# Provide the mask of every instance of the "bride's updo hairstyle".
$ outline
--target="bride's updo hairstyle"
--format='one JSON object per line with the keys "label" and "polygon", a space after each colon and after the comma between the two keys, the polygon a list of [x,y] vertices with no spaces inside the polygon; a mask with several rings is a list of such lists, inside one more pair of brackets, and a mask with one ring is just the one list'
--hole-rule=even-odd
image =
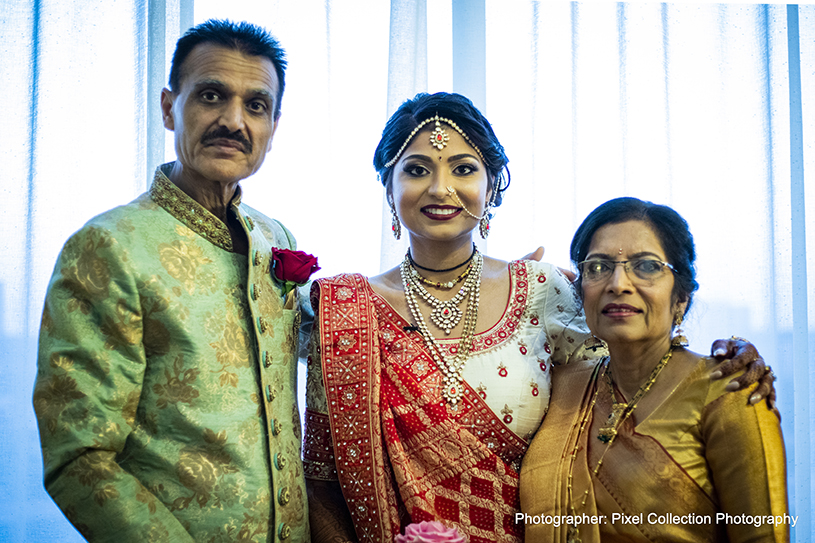
{"label": "bride's updo hairstyle", "polygon": [[[477,109],[468,98],[458,94],[441,92],[433,94],[421,93],[403,103],[387,122],[380,141],[375,152],[373,164],[383,185],[388,188],[392,178],[394,164],[388,164],[397,161],[397,154],[404,151],[404,145],[413,132],[420,124],[436,117],[453,121],[464,133],[469,144],[477,149],[484,162],[493,193],[492,200],[493,206],[500,206],[503,193],[510,185],[510,174],[507,167],[508,159],[489,122]],[[423,127],[432,128],[433,122],[427,122]],[[449,124],[441,120],[442,126]]]}

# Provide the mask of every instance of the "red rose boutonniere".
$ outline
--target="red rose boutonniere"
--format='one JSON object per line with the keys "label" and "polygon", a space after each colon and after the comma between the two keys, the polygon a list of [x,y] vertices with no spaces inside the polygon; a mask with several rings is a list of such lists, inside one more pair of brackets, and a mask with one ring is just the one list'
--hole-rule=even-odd
{"label": "red rose boutonniere", "polygon": [[275,278],[283,284],[283,294],[285,295],[291,291],[296,287],[306,284],[313,273],[321,269],[318,263],[317,258],[302,251],[296,251],[285,249],[272,248],[273,272]]}

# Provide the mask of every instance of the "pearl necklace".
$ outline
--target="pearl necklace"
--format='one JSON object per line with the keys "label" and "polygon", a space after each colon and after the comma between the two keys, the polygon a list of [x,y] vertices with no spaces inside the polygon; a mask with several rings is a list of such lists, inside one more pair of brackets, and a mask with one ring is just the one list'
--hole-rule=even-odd
{"label": "pearl necklace", "polygon": [[[479,269],[468,270],[465,282],[453,298],[445,301],[440,300],[430,293],[422,284],[421,280],[414,281],[411,288],[416,291],[432,309],[430,319],[433,324],[450,336],[451,332],[460,322],[464,314],[459,307],[461,303],[476,286],[480,286],[482,259],[474,257],[472,266]],[[402,266],[412,277],[414,272],[418,274],[406,258]],[[480,256],[480,252],[475,255]]]}
{"label": "pearl necklace", "polygon": [[[483,264],[483,257],[478,252],[474,258],[474,264],[472,272],[468,275],[467,280],[455,299],[461,295],[459,301],[469,292],[469,297],[464,318],[464,326],[456,354],[449,360],[445,358],[435,337],[431,334],[419,308],[417,298],[414,291],[426,291],[419,281],[412,278],[410,273],[411,267],[407,257],[400,267],[401,275],[408,307],[436,364],[443,373],[442,394],[443,398],[453,405],[457,404],[463,396],[463,370],[469,354],[476,325],[480,293],[481,275]],[[454,308],[461,314],[459,307]],[[455,324],[450,330],[446,330],[448,334]],[[430,295],[432,299],[438,300]]]}
{"label": "pearl necklace", "polygon": [[458,283],[467,277],[473,267],[473,263],[471,261],[467,268],[453,280],[446,282],[440,282],[432,281],[422,276],[415,267],[415,263],[411,265],[411,272],[412,276],[421,282],[421,283],[441,289],[451,289]]}

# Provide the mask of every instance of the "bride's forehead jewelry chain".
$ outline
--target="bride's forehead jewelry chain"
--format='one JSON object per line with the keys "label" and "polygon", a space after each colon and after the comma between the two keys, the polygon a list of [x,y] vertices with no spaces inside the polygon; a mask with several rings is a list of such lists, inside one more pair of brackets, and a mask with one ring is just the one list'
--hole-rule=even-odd
{"label": "bride's forehead jewelry chain", "polygon": [[[672,356],[675,347],[671,346],[668,351],[657,364],[646,382],[640,388],[628,403],[617,402],[609,364],[609,357],[604,357],[602,364],[602,374],[596,379],[596,389],[589,407],[580,425],[570,459],[567,483],[568,499],[572,518],[577,516],[573,494],[573,477],[575,461],[580,447],[580,437],[586,428],[587,424],[597,400],[601,387],[600,381],[605,378],[610,391],[612,403],[612,410],[607,421],[599,432],[598,438],[606,447],[592,472],[593,476],[597,477],[605,456],[611,447],[621,427],[633,412],[642,398],[650,389],[660,373]],[[574,524],[569,524],[567,531],[567,543],[582,543],[579,534],[579,528]],[[590,491],[586,489],[583,494],[580,508],[584,508]],[[588,449],[586,453],[588,460]]]}
{"label": "bride's forehead jewelry chain", "polygon": [[[477,319],[480,294],[481,274],[483,266],[483,257],[477,250],[473,258],[472,269],[462,287],[453,299],[443,302],[428,293],[420,283],[412,277],[410,261],[407,257],[402,262],[400,270],[406,298],[406,302],[433,359],[444,375],[442,383],[442,396],[449,403],[456,405],[463,395],[463,370],[470,352]],[[461,321],[462,313],[457,305],[469,294],[465,312],[463,330],[455,355],[448,359],[444,355],[435,337],[431,334],[419,308],[416,292],[418,292],[433,309],[431,313],[431,321],[448,334]],[[450,315],[442,315],[445,309],[458,311],[458,317],[453,325]]]}
{"label": "bride's forehead jewelry chain", "polygon": [[397,162],[404,151],[418,132],[427,125],[431,123],[436,123],[430,137],[430,143],[435,149],[442,150],[448,145],[449,136],[440,123],[444,123],[459,133],[465,140],[478,154],[482,161],[486,163],[480,149],[473,143],[465,132],[453,121],[447,118],[439,117],[437,113],[435,116],[424,120],[415,127],[408,136],[392,159],[384,165],[385,169],[392,167]]}

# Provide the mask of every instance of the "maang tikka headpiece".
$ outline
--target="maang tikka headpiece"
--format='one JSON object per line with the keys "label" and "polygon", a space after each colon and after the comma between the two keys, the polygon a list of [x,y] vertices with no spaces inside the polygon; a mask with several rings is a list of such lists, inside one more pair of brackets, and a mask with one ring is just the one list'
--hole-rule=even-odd
{"label": "maang tikka headpiece", "polygon": [[430,144],[440,151],[447,146],[449,136],[441,125],[442,122],[448,125],[459,133],[476,152],[482,161],[486,163],[480,149],[474,144],[463,130],[453,121],[449,119],[440,117],[436,114],[435,116],[427,119],[418,124],[411,132],[393,158],[384,165],[385,169],[392,167],[399,159],[401,155],[417,133],[426,125],[435,121],[435,127],[430,136]]}

